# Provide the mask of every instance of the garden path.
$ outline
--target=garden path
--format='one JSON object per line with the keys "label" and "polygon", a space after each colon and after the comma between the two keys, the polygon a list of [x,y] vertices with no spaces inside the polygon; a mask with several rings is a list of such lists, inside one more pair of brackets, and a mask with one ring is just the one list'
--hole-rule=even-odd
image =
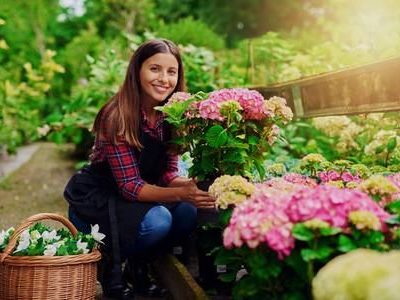
{"label": "garden path", "polygon": [[[66,201],[63,198],[63,190],[69,178],[73,173],[76,162],[71,156],[73,148],[69,145],[58,146],[51,143],[38,143],[33,147],[29,147],[27,151],[23,150],[22,157],[18,157],[7,159],[7,167],[9,171],[7,177],[0,177],[0,229],[6,229],[12,226],[16,227],[21,221],[30,216],[39,213],[48,212],[60,214],[66,217],[67,207]],[[107,300],[102,295],[100,286],[98,286],[96,299],[100,299]],[[134,297],[138,300],[161,300],[160,298]],[[0,161],[0,167],[5,167],[5,160]]]}

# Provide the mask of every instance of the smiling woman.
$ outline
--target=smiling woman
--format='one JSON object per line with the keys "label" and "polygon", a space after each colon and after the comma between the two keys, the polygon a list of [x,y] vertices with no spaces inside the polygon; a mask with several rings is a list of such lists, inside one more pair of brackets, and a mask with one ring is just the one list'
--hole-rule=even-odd
{"label": "smiling woman", "polygon": [[144,110],[148,116],[152,116],[154,121],[157,112],[152,108],[163,102],[174,90],[178,82],[178,74],[179,64],[176,58],[171,53],[158,53],[149,58],[144,62],[140,71],[141,92],[141,96]]}
{"label": "smiling woman", "polygon": [[[132,56],[127,71],[125,79],[118,92],[101,108],[94,123],[95,143],[91,157],[91,164],[81,170],[70,179],[65,191],[65,197],[70,204],[70,217],[74,224],[82,231],[88,228],[88,224],[100,224],[100,231],[107,234],[103,251],[105,259],[110,253],[115,261],[104,261],[101,281],[105,294],[120,299],[131,292],[121,280],[120,258],[128,260],[124,278],[128,278],[141,291],[154,293],[154,286],[150,281],[146,281],[146,261],[160,254],[175,244],[182,242],[196,226],[196,207],[207,208],[214,206],[214,199],[205,192],[198,189],[194,181],[178,176],[177,155],[172,152],[169,146],[171,131],[165,122],[163,114],[153,108],[164,104],[173,93],[185,90],[183,66],[178,49],[170,40],[151,40],[141,45]],[[134,275],[141,274],[140,278]]]}

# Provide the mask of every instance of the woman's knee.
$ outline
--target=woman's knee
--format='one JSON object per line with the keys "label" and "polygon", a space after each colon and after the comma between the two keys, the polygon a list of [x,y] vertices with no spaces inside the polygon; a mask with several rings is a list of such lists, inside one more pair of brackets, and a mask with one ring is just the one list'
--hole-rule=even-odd
{"label": "woman's knee", "polygon": [[140,231],[144,230],[148,234],[154,234],[161,237],[166,236],[169,232],[171,228],[172,224],[172,216],[168,209],[163,206],[155,206],[148,211],[144,217],[143,222],[142,220]]}
{"label": "woman's knee", "polygon": [[172,212],[173,222],[175,229],[180,230],[186,231],[190,231],[194,229],[197,223],[197,208],[193,205],[191,203],[185,202],[181,202],[175,208]]}

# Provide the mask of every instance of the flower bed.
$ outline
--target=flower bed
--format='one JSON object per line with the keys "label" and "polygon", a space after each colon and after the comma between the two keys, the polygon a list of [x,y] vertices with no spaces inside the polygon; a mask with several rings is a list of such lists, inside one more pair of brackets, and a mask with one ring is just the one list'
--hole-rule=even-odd
{"label": "flower bed", "polygon": [[[343,171],[335,171],[336,166],[323,164],[325,169],[317,171],[317,166],[323,162],[319,156],[311,156],[300,161],[298,167],[302,166],[304,173],[316,175],[312,177],[303,174],[291,173],[284,174],[253,186],[254,191],[251,196],[238,202],[234,196],[230,196],[231,202],[227,202],[223,193],[219,193],[219,178],[210,188],[221,207],[231,209],[232,215],[223,233],[223,241],[225,249],[220,249],[216,260],[218,264],[224,263],[230,271],[220,278],[229,281],[236,281],[233,291],[235,298],[240,299],[263,297],[270,299],[283,299],[287,297],[295,299],[311,299],[311,283],[317,271],[335,256],[361,248],[367,248],[379,251],[387,251],[400,245],[399,219],[398,215],[400,203],[399,195],[400,189],[400,174],[361,176],[355,172],[350,172],[351,163],[345,168],[338,162]],[[232,186],[226,177],[224,181],[224,192],[237,193],[240,198],[243,190],[250,190],[248,182],[242,182],[243,189],[237,188],[238,179],[232,180]]]}

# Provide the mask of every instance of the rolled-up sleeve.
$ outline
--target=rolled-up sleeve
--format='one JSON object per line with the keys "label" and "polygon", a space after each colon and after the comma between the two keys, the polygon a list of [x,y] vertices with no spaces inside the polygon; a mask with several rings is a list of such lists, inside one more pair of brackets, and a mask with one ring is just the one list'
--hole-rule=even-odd
{"label": "rolled-up sleeve", "polygon": [[162,174],[161,181],[162,185],[168,186],[172,180],[178,177],[178,155],[168,153],[167,156],[167,163],[165,172]]}
{"label": "rolled-up sleeve", "polygon": [[129,146],[126,142],[122,142],[115,145],[109,142],[104,142],[103,145],[107,160],[111,168],[112,172],[122,196],[129,201],[133,201],[137,200],[140,191],[145,183],[140,174],[138,162],[133,147]]}

